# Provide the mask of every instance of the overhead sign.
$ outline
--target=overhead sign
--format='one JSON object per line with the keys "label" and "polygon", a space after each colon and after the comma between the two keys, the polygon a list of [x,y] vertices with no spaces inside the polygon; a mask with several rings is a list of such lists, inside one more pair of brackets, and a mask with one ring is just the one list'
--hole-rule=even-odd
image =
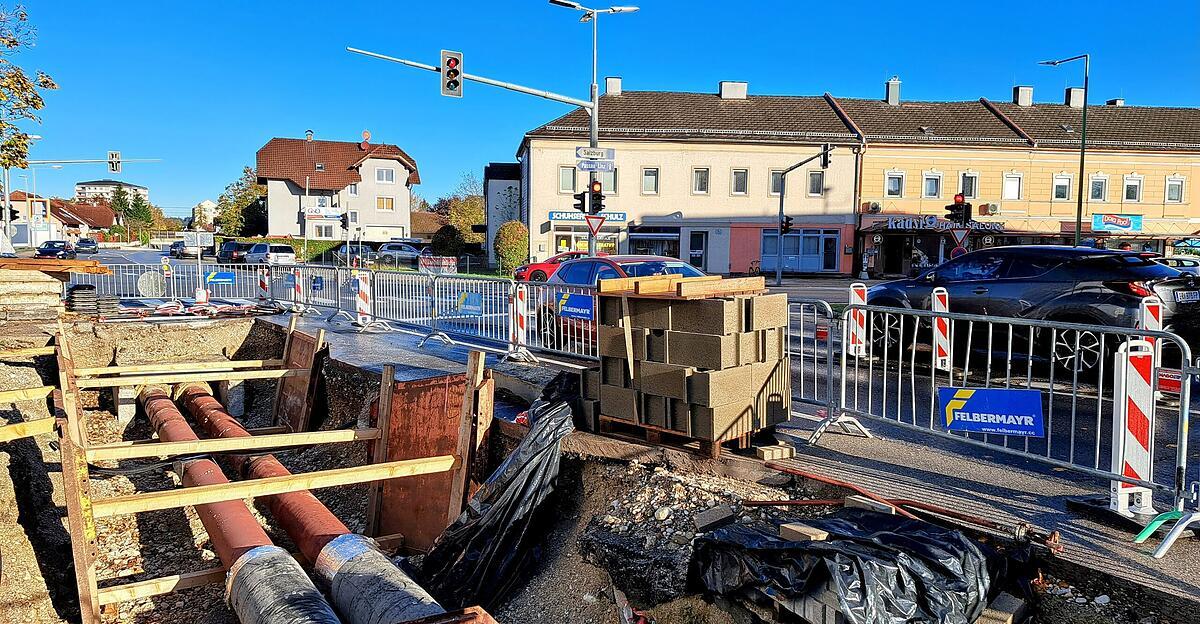
{"label": "overhead sign", "polygon": [[1134,233],[1142,231],[1143,221],[1143,215],[1099,214],[1092,214],[1092,231],[1117,232]]}
{"label": "overhead sign", "polygon": [[212,232],[196,231],[185,231],[181,233],[186,247],[206,247],[213,246],[214,240]]}
{"label": "overhead sign", "polygon": [[582,320],[592,320],[593,316],[594,302],[595,298],[591,294],[579,293],[562,293],[559,298],[558,305],[558,314],[560,318]]}
{"label": "overhead sign", "polygon": [[219,272],[207,272],[205,279],[206,283],[212,285],[234,285],[236,278],[235,272],[221,271]]}
{"label": "overhead sign", "polygon": [[969,228],[957,227],[959,228],[952,228],[949,230],[955,242],[955,247],[965,247],[965,243],[970,230]]}
{"label": "overhead sign", "polygon": [[596,214],[598,215],[585,215],[584,218],[587,224],[588,229],[592,236],[596,236],[601,228],[606,219],[603,215]]}
{"label": "overhead sign", "polygon": [[577,170],[585,172],[611,172],[615,171],[615,161],[611,160],[577,160]]}
{"label": "overhead sign", "polygon": [[615,149],[610,148],[586,147],[580,146],[576,148],[576,155],[577,159],[606,160],[613,160],[615,157]]}
{"label": "overhead sign", "polygon": [[[961,226],[957,223],[931,215],[921,216],[892,216],[882,223],[888,229],[917,230],[921,229],[936,230],[947,230]],[[968,230],[979,231],[1004,232],[1003,223],[997,222],[984,222],[971,220],[967,225]]]}
{"label": "overhead sign", "polygon": [[[550,211],[548,216],[551,221],[581,221],[585,220],[585,216],[582,212],[575,210],[567,211]],[[623,212],[612,212],[604,211],[595,216],[602,216],[606,221],[616,223],[624,223],[627,219],[627,213]]]}
{"label": "overhead sign", "polygon": [[1042,391],[1027,389],[976,388],[938,387],[938,394],[940,409],[946,430],[953,431],[1034,437],[1044,437],[1044,429]]}
{"label": "overhead sign", "polygon": [[475,292],[465,292],[460,294],[457,304],[457,310],[459,314],[473,316],[482,316],[483,312],[483,298],[481,293]]}

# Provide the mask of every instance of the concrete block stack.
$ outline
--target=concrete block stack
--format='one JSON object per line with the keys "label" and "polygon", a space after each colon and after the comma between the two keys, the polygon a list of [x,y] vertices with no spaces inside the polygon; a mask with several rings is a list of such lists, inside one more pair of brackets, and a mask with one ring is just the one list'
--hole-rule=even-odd
{"label": "concrete block stack", "polygon": [[722,281],[705,280],[704,294],[687,297],[673,293],[638,294],[634,288],[608,293],[602,285],[598,303],[597,337],[601,366],[585,374],[583,388],[585,411],[597,421],[621,421],[704,441],[719,442],[737,438],[788,420],[791,404],[790,370],[787,355],[788,304],[786,294],[733,294],[739,287],[720,288]]}
{"label": "concrete block stack", "polygon": [[62,284],[59,280],[38,271],[0,269],[0,319],[18,320],[16,319],[43,320],[55,319],[63,309],[62,302]]}

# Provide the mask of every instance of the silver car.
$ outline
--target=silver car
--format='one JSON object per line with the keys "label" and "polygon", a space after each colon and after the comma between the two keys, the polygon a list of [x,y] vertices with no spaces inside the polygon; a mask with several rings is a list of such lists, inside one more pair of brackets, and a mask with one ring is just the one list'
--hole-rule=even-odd
{"label": "silver car", "polygon": [[378,261],[387,265],[397,265],[402,263],[415,264],[420,256],[425,255],[432,255],[432,251],[427,247],[423,249],[408,243],[387,243],[380,246],[378,253]]}
{"label": "silver car", "polygon": [[1159,263],[1177,269],[1183,274],[1193,276],[1200,275],[1200,258],[1181,256],[1167,257],[1157,258],[1154,260]]}

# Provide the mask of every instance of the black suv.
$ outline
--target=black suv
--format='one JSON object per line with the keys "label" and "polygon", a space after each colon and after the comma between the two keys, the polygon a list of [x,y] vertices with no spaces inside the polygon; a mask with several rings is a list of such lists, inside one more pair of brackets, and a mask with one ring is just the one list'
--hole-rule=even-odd
{"label": "black suv", "polygon": [[232,240],[226,240],[221,246],[216,255],[216,258],[219,263],[233,263],[244,262],[245,253],[253,246],[253,243],[243,242]]}
{"label": "black suv", "polygon": [[[1154,254],[1079,247],[1051,246],[1011,246],[974,251],[926,271],[916,277],[879,284],[868,290],[868,303],[874,305],[929,310],[932,289],[943,286],[948,292],[951,312],[1078,323],[1103,326],[1134,327],[1137,322],[1142,298],[1154,295],[1162,300],[1164,310],[1163,329],[1175,332],[1194,346],[1200,345],[1200,280],[1154,261]],[[1066,363],[1074,360],[1075,335],[1060,331],[1052,353],[1055,362]],[[1100,358],[1086,356],[1089,349],[1099,354],[1099,338],[1081,331],[1079,347],[1081,369],[1093,368]]]}

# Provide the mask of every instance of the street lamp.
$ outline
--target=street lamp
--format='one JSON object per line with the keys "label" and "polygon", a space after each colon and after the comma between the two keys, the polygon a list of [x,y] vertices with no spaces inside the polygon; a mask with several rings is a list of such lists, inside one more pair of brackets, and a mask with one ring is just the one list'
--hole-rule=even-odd
{"label": "street lamp", "polygon": [[[3,203],[4,207],[3,212],[3,235],[2,239],[11,240],[12,232],[10,214],[11,203],[10,194],[10,168],[5,165],[3,173]],[[27,135],[30,141],[43,139],[41,135],[34,134],[32,135]]]}
{"label": "street lamp", "polygon": [[1090,62],[1090,55],[1085,53],[1065,59],[1039,62],[1040,65],[1055,66],[1078,60],[1084,60],[1083,106],[1080,139],[1079,179],[1077,197],[1077,206],[1075,226],[1074,246],[1078,247],[1081,243],[1081,234],[1085,185],[1085,167],[1088,97]]}
{"label": "street lamp", "polygon": [[[597,16],[602,13],[612,14],[637,12],[640,7],[632,6],[615,6],[604,9],[597,9],[589,8],[571,0],[549,0],[550,4],[584,12],[580,20],[581,23],[592,22],[592,79],[590,91],[592,105],[589,128],[589,145],[594,148],[598,147],[599,116],[598,71]],[[596,252],[596,239],[589,231],[589,255],[594,256]],[[596,178],[595,171],[589,173],[589,189]]]}

